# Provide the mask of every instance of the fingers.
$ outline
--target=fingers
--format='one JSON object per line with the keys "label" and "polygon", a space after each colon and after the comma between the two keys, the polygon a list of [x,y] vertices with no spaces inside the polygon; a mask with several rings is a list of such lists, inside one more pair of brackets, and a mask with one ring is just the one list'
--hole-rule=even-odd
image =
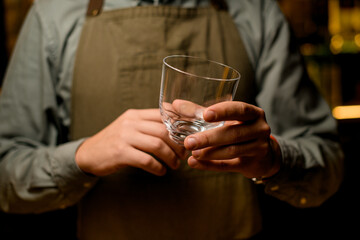
{"label": "fingers", "polygon": [[234,144],[239,144],[253,141],[257,141],[257,139],[267,139],[270,134],[270,127],[262,121],[258,121],[251,124],[242,123],[236,124],[226,125],[222,127],[213,129],[206,131],[194,134],[187,137],[184,142],[186,149],[191,150],[199,149],[204,148],[211,146],[224,146]]}
{"label": "fingers", "polygon": [[268,151],[268,146],[267,142],[259,141],[252,141],[254,142],[249,142],[241,144],[234,144],[216,147],[212,147],[200,149],[192,151],[192,155],[195,159],[200,160],[210,160],[214,159],[221,160],[226,160],[239,157],[239,158],[250,157],[255,157],[260,155],[265,156]]}
{"label": "fingers", "polygon": [[141,168],[151,173],[158,175],[163,175],[166,171],[165,164],[175,170],[179,165],[178,156],[185,155],[185,150],[171,141],[164,124],[162,123],[159,109],[149,109],[147,110],[128,110],[114,121],[96,134],[85,140],[78,149],[75,156],[75,160],[79,167],[84,171],[95,175],[102,176],[109,175],[126,166],[131,166]]}
{"label": "fingers", "polygon": [[143,169],[143,170],[155,175],[159,176],[163,176],[166,172],[166,170],[165,166],[155,159],[155,158],[148,154],[142,151],[135,149],[129,149],[129,151],[125,154],[128,155],[129,162],[125,165],[131,166],[137,168]]}
{"label": "fingers", "polygon": [[[262,176],[263,169],[255,166],[255,169],[253,165],[256,165],[250,159],[244,158],[239,159],[239,158],[232,159],[226,160],[221,160],[201,161],[196,159],[192,157],[188,158],[188,163],[190,167],[200,170],[204,170],[222,172],[238,172],[245,176],[245,177],[250,178],[254,176]],[[251,172],[247,169],[251,169],[252,168]]]}
{"label": "fingers", "polygon": [[[140,122],[136,125],[140,132],[146,135],[153,136],[157,138],[162,140],[177,156],[177,157],[181,159],[185,159],[186,157],[186,152],[185,154],[186,149],[173,141],[173,140],[170,139],[169,134],[164,124],[159,122]],[[154,142],[153,145],[154,148],[165,147],[167,146],[160,146],[156,139],[153,139]],[[158,144],[158,146],[155,145]]]}
{"label": "fingers", "polygon": [[225,121],[229,120],[246,121],[250,121],[258,118],[264,115],[264,111],[260,108],[253,105],[242,102],[234,101],[225,101],[227,102],[222,102],[211,106],[206,109],[203,114],[204,116],[204,120],[208,122]]}
{"label": "fingers", "polygon": [[128,109],[124,114],[127,118],[137,120],[142,119],[140,120],[154,121],[158,122],[162,122],[161,118],[160,111],[159,109],[140,109],[142,110]]}
{"label": "fingers", "polygon": [[[149,135],[143,134],[139,134],[141,135],[134,136],[129,143],[131,146],[139,150],[149,154],[151,156],[153,156],[153,158],[161,161],[173,169],[177,169],[180,165],[180,161],[177,156],[173,150],[165,141],[160,138]],[[144,160],[148,160],[147,158]]]}
{"label": "fingers", "polygon": [[[164,124],[161,119],[160,110],[158,109],[144,109],[140,110],[128,110],[126,114],[131,115],[129,118],[131,122],[128,124],[133,125],[136,120],[136,126],[139,131],[145,134],[155,136],[165,141],[175,152],[180,159],[185,159],[186,155],[185,151],[186,151],[183,147],[177,144],[172,140],[170,139],[169,134]],[[141,119],[141,121],[138,120]]]}
{"label": "fingers", "polygon": [[181,116],[183,117],[194,118],[202,118],[202,113],[205,108],[201,106],[190,101],[183,100],[179,99],[177,99],[173,101],[172,106],[173,110]]}
{"label": "fingers", "polygon": [[238,172],[249,178],[253,177],[262,176],[268,177],[274,175],[279,171],[281,164],[281,155],[277,156],[279,149],[273,149],[270,142],[266,143],[260,141],[258,142],[254,142],[234,147],[233,145],[219,148],[210,148],[193,151],[193,156],[189,156],[188,162],[189,166],[196,169],[203,170],[217,171]]}
{"label": "fingers", "polygon": [[[149,109],[147,110],[137,110],[136,113],[140,115],[141,120],[137,120],[134,125],[134,122],[126,124],[130,127],[130,125],[135,128],[132,134],[128,135],[128,142],[130,146],[143,152],[148,154],[154,161],[160,161],[168,166],[173,169],[177,169],[180,164],[179,158],[185,159],[185,149],[174,142],[170,138],[165,126],[160,120],[160,113],[158,109]],[[147,162],[148,160],[146,157],[145,159]]]}
{"label": "fingers", "polygon": [[211,146],[217,146],[243,143],[244,142],[254,141],[257,139],[268,139],[270,132],[270,128],[266,121],[264,112],[261,108],[242,102],[223,102],[211,106],[204,111],[204,119],[209,122],[216,121],[230,121],[222,127],[213,129],[188,136],[185,140],[184,144],[187,149],[190,150],[198,149]]}
{"label": "fingers", "polygon": [[270,126],[267,124],[264,111],[260,108],[243,102],[224,102],[210,106],[204,111],[204,120],[209,122],[226,121],[224,126],[201,132],[188,136],[184,142],[185,149],[192,150],[192,156],[188,158],[188,164],[193,168],[205,170],[239,172],[248,177],[257,176],[261,176],[268,173],[269,169],[273,168],[273,162],[270,152],[269,138],[271,133]]}
{"label": "fingers", "polygon": [[190,167],[201,170],[217,171],[222,172],[234,172],[238,169],[241,169],[241,160],[237,158],[236,159],[220,160],[200,161],[191,156],[188,160],[188,163]]}

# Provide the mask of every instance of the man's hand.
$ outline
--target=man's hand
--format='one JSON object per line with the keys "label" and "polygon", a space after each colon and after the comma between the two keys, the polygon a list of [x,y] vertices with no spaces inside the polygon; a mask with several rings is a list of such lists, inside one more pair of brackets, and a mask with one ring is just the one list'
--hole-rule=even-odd
{"label": "man's hand", "polygon": [[188,160],[188,164],[194,168],[206,170],[238,172],[249,178],[256,177],[270,177],[279,171],[281,162],[281,154],[277,142],[270,138],[270,128],[266,121],[264,112],[261,108],[242,102],[229,101],[216,104],[211,106],[204,111],[203,116],[205,121],[209,122],[226,121],[224,126],[191,135],[186,138],[184,144],[187,150],[192,150],[192,155]]}
{"label": "man's hand", "polygon": [[169,138],[167,130],[161,120],[159,109],[149,109],[145,110],[128,110],[105,128],[93,136],[87,139],[81,144],[76,153],[75,159],[79,167],[84,171],[98,176],[102,176],[111,174],[126,166],[130,166],[142,169],[158,176],[164,175],[166,171],[164,164],[168,165],[170,168],[175,169],[180,165],[179,158],[184,158],[185,149],[176,144]]}

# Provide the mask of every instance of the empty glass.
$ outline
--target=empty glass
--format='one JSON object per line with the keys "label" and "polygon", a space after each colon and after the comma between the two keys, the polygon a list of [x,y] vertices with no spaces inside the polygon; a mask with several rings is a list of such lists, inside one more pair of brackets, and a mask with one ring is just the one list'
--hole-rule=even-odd
{"label": "empty glass", "polygon": [[232,68],[223,64],[196,57],[179,55],[172,55],[164,58],[163,62],[161,88],[160,95],[160,108],[162,119],[166,126],[172,139],[179,144],[183,144],[184,139],[189,135],[198,132],[222,126],[223,122],[215,122],[210,123],[203,120],[203,110],[208,107],[214,104],[225,101],[231,101],[236,91],[240,77],[239,72]]}

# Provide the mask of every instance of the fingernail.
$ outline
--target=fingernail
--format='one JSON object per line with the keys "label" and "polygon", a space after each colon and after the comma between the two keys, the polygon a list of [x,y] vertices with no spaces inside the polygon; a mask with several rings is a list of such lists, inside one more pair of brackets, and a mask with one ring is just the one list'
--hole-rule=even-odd
{"label": "fingernail", "polygon": [[214,111],[210,110],[206,111],[206,112],[204,117],[205,121],[212,121],[216,120],[216,113]]}
{"label": "fingernail", "polygon": [[193,149],[195,148],[197,143],[195,138],[191,137],[189,137],[186,141],[186,147],[189,149]]}
{"label": "fingernail", "polygon": [[188,159],[188,165],[191,167],[196,167],[198,164],[197,160],[195,158],[191,157]]}

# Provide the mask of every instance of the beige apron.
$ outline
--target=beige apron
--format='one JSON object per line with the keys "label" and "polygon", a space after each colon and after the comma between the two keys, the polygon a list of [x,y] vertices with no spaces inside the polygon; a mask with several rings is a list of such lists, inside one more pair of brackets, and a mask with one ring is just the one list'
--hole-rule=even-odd
{"label": "beige apron", "polygon": [[[253,73],[237,29],[228,13],[210,7],[194,9],[165,6],[149,6],[116,10],[101,13],[101,8],[89,12],[99,16],[88,16],[84,25],[76,57],[72,94],[72,122],[71,131],[72,139],[90,136],[103,128],[129,108],[141,109],[158,107],[162,60],[166,56],[173,54],[184,54],[198,56],[225,63],[239,70],[242,76],[237,95],[237,100],[253,101]],[[168,240],[185,239],[245,239],[259,232],[261,228],[261,219],[254,184],[239,174],[192,170],[184,162],[180,169],[175,171],[168,169],[166,176],[160,177],[154,176],[142,170],[129,167],[121,170],[117,173],[100,179],[96,186],[84,197],[79,208],[78,234],[80,239],[104,240],[109,239],[164,239]]]}

